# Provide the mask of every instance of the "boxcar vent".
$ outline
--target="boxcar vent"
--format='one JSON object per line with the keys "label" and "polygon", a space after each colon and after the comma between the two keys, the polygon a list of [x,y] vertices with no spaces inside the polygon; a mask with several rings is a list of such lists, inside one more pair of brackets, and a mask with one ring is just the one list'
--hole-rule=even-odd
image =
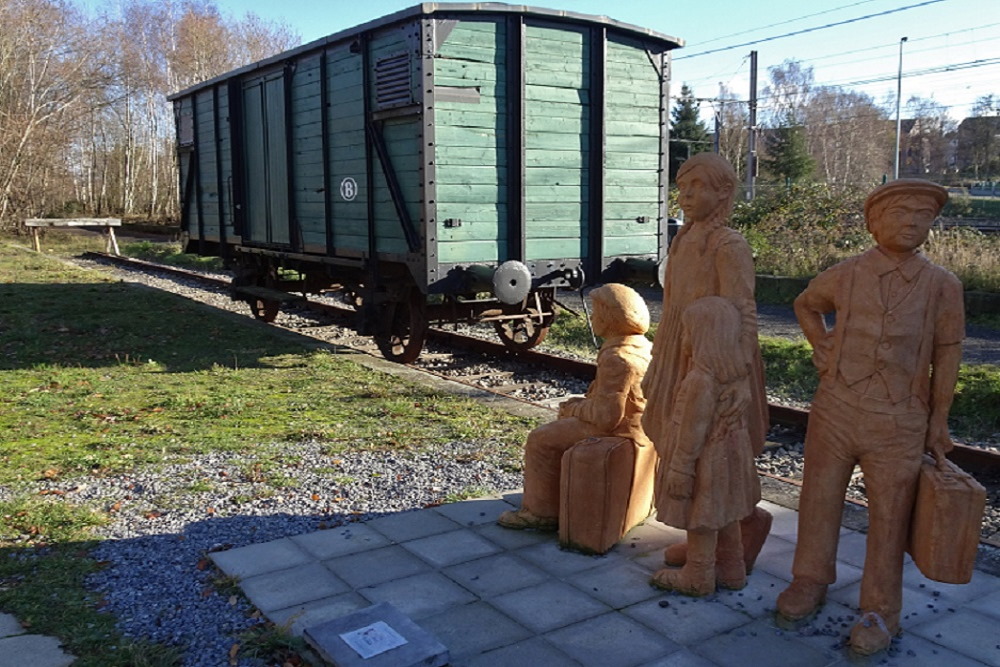
{"label": "boxcar vent", "polygon": [[386,57],[378,60],[375,67],[376,83],[376,103],[378,108],[382,109],[406,105],[412,103],[411,88],[410,55],[406,52]]}

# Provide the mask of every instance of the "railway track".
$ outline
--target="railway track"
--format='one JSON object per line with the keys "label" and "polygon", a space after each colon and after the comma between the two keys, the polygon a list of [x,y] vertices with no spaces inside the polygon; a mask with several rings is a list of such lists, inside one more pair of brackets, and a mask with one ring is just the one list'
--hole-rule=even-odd
{"label": "railway track", "polygon": [[[447,379],[551,408],[568,394],[582,393],[593,378],[596,367],[593,362],[534,350],[513,350],[499,342],[463,332],[432,328],[428,332],[428,349],[412,366]],[[801,467],[801,443],[809,415],[808,410],[771,403],[769,407],[773,439],[767,451],[780,454],[797,453]],[[949,458],[987,484],[991,503],[1000,505],[1000,450],[957,443]],[[175,267],[100,253],[86,253],[85,259],[108,263],[131,270],[171,275],[222,290],[230,289],[227,279]],[[346,305],[323,300],[302,300],[296,304],[296,309],[303,309],[320,319],[308,326],[293,327],[301,333],[312,335],[307,329],[322,329],[325,323],[349,328],[356,312]],[[354,337],[346,344],[378,356],[377,347],[369,338]],[[761,474],[784,484],[799,485],[794,473],[771,472],[762,469]],[[984,536],[983,543],[1000,548],[1000,526],[992,535]],[[853,493],[847,500],[864,506],[863,493]],[[565,379],[552,385],[553,377]]]}

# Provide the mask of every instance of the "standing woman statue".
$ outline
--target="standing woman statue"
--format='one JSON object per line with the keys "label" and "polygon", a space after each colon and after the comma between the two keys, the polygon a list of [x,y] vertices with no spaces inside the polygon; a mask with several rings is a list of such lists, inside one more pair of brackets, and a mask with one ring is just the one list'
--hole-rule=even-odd
{"label": "standing woman statue", "polygon": [[[750,444],[755,455],[762,451],[768,426],[767,406],[757,328],[756,307],[754,296],[755,273],[750,247],[740,233],[727,226],[737,191],[738,178],[728,161],[714,153],[700,153],[687,160],[678,171],[679,204],[685,215],[685,224],[670,246],[665,273],[661,320],[653,343],[652,360],[642,384],[648,403],[641,422],[646,434],[659,451],[671,440],[671,416],[683,376],[682,359],[682,314],[689,305],[704,297],[719,296],[731,302],[739,314],[740,326],[738,341],[750,365],[748,420]],[[766,537],[771,517],[764,510],[757,509],[742,523],[745,558],[749,569]],[[685,557],[685,545],[673,545],[665,551],[665,561],[671,565],[683,565]],[[723,400],[746,401],[729,393]]]}

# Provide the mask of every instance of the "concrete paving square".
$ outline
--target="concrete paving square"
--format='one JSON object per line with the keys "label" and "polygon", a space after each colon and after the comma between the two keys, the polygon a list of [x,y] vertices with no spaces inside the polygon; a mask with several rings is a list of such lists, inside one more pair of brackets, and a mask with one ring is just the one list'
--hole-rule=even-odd
{"label": "concrete paving square", "polygon": [[662,635],[620,614],[608,613],[549,633],[545,636],[554,645],[584,665],[594,667],[604,667],[611,665],[618,667],[628,667],[642,664],[664,654],[679,650],[679,646]]}
{"label": "concrete paving square", "polygon": [[23,627],[13,615],[4,613],[0,613],[0,637],[5,637],[15,635],[23,634],[25,631]]}
{"label": "concrete paving square", "polygon": [[551,581],[539,585],[498,596],[489,602],[495,606],[514,620],[536,632],[543,633],[610,611],[610,607],[564,582]]}
{"label": "concrete paving square", "polygon": [[430,510],[419,510],[410,512],[403,512],[389,515],[375,519],[363,524],[386,537],[393,542],[402,542],[450,531],[460,528],[459,524],[437,512]]}
{"label": "concrete paving square", "polygon": [[347,584],[316,561],[304,565],[275,572],[267,572],[241,581],[241,587],[253,604],[266,613],[283,609],[292,606],[347,592],[350,590]]}
{"label": "concrete paving square", "polygon": [[500,514],[504,511],[515,509],[513,505],[500,498],[482,498],[463,501],[444,505],[434,508],[435,511],[464,526],[473,526],[494,523]]}
{"label": "concrete paving square", "polygon": [[662,657],[647,663],[642,667],[719,667],[716,663],[710,661],[705,658],[694,653],[687,649],[682,649],[667,656]]}
{"label": "concrete paving square", "polygon": [[529,530],[516,530],[504,528],[494,523],[477,526],[473,532],[487,539],[493,543],[507,550],[513,550],[532,545],[551,542],[554,538],[554,533]]}
{"label": "concrete paving square", "polygon": [[693,651],[721,665],[733,665],[735,659],[739,665],[774,665],[779,664],[783,667],[823,667],[844,662],[840,653],[820,651],[797,639],[795,635],[776,628],[770,620],[759,619],[749,624],[717,635],[710,641],[706,641],[692,648]]}
{"label": "concrete paving square", "polygon": [[0,639],[0,667],[67,667],[75,661],[75,657],[64,652],[58,639],[52,637],[33,634],[21,634]]}
{"label": "concrete paving square", "polygon": [[659,596],[664,593],[649,584],[649,573],[644,569],[626,560],[616,560],[609,563],[587,570],[568,578],[570,583],[589,595],[600,600],[614,609],[621,609],[651,598]]}
{"label": "concrete paving square", "polygon": [[504,593],[536,585],[548,580],[549,575],[530,563],[514,555],[504,554],[491,555],[484,558],[455,565],[444,569],[443,573],[454,581],[483,599],[488,599]]}
{"label": "concrete paving square", "polygon": [[291,537],[295,544],[315,558],[321,561],[341,556],[370,550],[391,543],[386,537],[372,529],[369,524],[354,523],[298,536]]}
{"label": "concrete paving square", "polygon": [[558,578],[578,573],[590,568],[597,567],[621,556],[612,553],[601,556],[587,555],[572,551],[561,549],[554,539],[551,541],[524,548],[518,550],[517,554]]}
{"label": "concrete paving square", "polygon": [[428,572],[360,589],[357,592],[373,603],[388,602],[404,614],[415,620],[446,611],[450,607],[474,602],[476,597],[438,572]]}
{"label": "concrete paving square", "polygon": [[778,595],[787,586],[788,582],[756,568],[747,578],[747,586],[737,591],[719,589],[716,594],[716,598],[719,602],[736,611],[748,614],[753,617],[761,617],[773,613]]}
{"label": "concrete paving square", "polygon": [[305,628],[334,619],[370,606],[371,602],[354,592],[350,592],[295,605],[267,613],[268,618],[277,625],[288,628],[294,635],[301,635]]}
{"label": "concrete paving square", "polygon": [[453,664],[457,667],[509,667],[515,666],[534,667],[579,667],[579,663],[564,653],[560,651],[545,639],[536,637],[473,657],[466,662],[457,660]]}
{"label": "concrete paving square", "polygon": [[691,647],[712,636],[748,624],[752,620],[747,614],[735,611],[712,598],[695,599],[677,594],[664,593],[660,597],[623,609],[622,613],[679,644]]}
{"label": "concrete paving square", "polygon": [[210,558],[225,574],[243,579],[252,577],[267,572],[271,572],[308,564],[314,560],[311,556],[290,539],[280,539],[269,542],[250,545],[235,549],[211,553]]}
{"label": "concrete paving square", "polygon": [[972,609],[984,614],[998,619],[1000,623],[1000,591],[994,593],[988,594],[973,601],[966,607]]}
{"label": "concrete paving square", "polygon": [[996,619],[967,609],[962,609],[953,614],[949,614],[915,627],[909,631],[934,643],[990,665],[1000,665],[1000,634]]}
{"label": "concrete paving square", "polygon": [[499,547],[469,530],[458,530],[404,542],[402,546],[425,561],[438,568],[480,558],[500,551]]}
{"label": "concrete paving square", "polygon": [[322,564],[355,589],[373,585],[427,571],[429,567],[425,562],[399,545],[391,545],[324,561]]}
{"label": "concrete paving square", "polygon": [[449,648],[453,661],[469,658],[493,649],[515,643],[533,636],[532,632],[485,602],[475,602],[470,604],[452,608],[439,614],[422,619],[419,625],[430,632]]}

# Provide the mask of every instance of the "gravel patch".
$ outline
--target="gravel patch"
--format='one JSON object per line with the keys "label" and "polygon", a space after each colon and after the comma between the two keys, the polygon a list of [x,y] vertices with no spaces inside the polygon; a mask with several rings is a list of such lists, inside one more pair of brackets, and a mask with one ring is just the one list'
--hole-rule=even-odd
{"label": "gravel patch", "polygon": [[[273,540],[437,504],[470,492],[486,493],[518,488],[523,481],[495,442],[456,442],[418,453],[356,451],[327,455],[321,442],[283,443],[280,448],[263,446],[257,455],[224,452],[171,461],[142,473],[38,483],[31,489],[69,502],[107,509],[112,521],[95,532],[103,539],[92,555],[105,566],[87,581],[88,587],[102,595],[106,611],[115,614],[125,635],[185,647],[185,665],[202,666],[229,665],[229,652],[237,634],[262,621],[243,597],[217,591],[212,581],[219,575],[204,559],[209,552]],[[260,664],[253,660],[239,660],[239,666]]]}

